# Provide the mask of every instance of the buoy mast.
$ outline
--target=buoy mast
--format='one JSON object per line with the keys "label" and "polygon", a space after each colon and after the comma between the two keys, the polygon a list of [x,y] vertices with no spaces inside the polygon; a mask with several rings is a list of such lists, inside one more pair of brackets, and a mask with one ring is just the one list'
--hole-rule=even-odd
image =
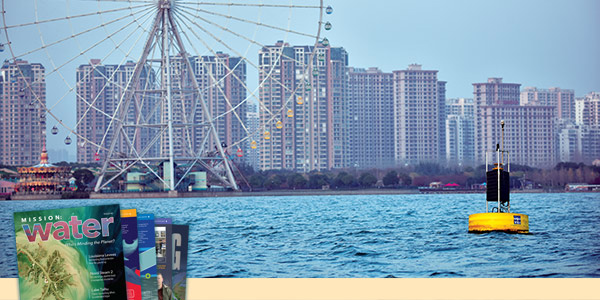
{"label": "buoy mast", "polygon": [[[485,155],[486,163],[485,162],[486,170],[486,212],[490,212],[489,206],[489,202],[497,202],[496,212],[510,212],[510,153],[504,149],[504,128],[505,124],[503,119],[501,122],[501,139],[502,149],[500,144],[496,144],[496,151],[486,151]],[[495,152],[496,152],[496,162],[493,169],[489,171],[489,154]],[[506,166],[507,170],[504,170],[504,164],[505,156],[507,161]],[[494,212],[494,208],[492,208],[492,212]]]}

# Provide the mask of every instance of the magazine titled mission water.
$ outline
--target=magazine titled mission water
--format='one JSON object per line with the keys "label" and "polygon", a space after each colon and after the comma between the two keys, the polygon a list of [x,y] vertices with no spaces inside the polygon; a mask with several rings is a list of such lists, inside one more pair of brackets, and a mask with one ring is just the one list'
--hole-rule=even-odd
{"label": "magazine titled mission water", "polygon": [[19,278],[20,299],[104,299],[117,300],[126,299],[126,286],[124,270],[124,261],[120,211],[119,205],[98,206],[19,212],[14,213],[14,217]]}

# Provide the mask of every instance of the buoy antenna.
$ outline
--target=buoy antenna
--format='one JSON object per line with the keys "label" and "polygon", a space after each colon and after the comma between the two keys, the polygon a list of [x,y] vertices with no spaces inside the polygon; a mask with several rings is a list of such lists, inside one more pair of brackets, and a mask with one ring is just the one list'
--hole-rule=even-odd
{"label": "buoy antenna", "polygon": [[502,158],[501,163],[504,164],[504,149],[505,151],[504,144],[504,128],[505,124],[504,120],[501,120],[500,125],[501,123],[501,132],[502,138],[501,136],[502,149],[501,147],[502,153]]}

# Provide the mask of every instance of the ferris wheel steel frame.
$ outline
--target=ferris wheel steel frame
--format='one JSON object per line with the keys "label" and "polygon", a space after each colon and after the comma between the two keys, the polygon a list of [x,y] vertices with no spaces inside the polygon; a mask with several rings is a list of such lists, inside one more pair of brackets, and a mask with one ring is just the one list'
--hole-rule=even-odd
{"label": "ferris wheel steel frame", "polygon": [[[208,142],[208,138],[204,138],[197,157],[193,157],[194,163],[199,163],[212,173],[216,173],[210,166],[209,161],[220,161],[226,173],[227,178],[225,179],[217,174],[217,178],[227,186],[235,190],[239,189],[217,132],[210,112],[202,94],[183,42],[173,19],[171,0],[159,0],[157,13],[143,50],[141,58],[137,63],[132,77],[129,81],[124,93],[124,102],[120,109],[115,132],[95,188],[96,193],[120,176],[139,162],[150,169],[146,161],[167,160],[168,173],[163,171],[163,179],[153,171],[154,175],[158,177],[169,190],[174,191],[181,180],[176,185],[175,160],[182,160],[188,161],[193,158],[184,159],[174,157],[173,142],[173,112],[172,102],[170,48],[171,50],[170,38],[174,38],[186,70],[191,80],[193,89],[197,93],[204,116],[208,123],[208,131],[205,136],[212,135],[219,156],[211,157],[200,157]],[[162,94],[163,99],[166,103],[167,115],[167,124],[159,125],[159,133],[167,131],[168,149],[168,157],[142,157],[136,151],[132,141],[128,137],[123,123],[136,90],[129,88],[137,83],[155,42],[162,44],[161,51],[161,86],[159,90]],[[124,139],[132,152],[136,154],[136,157],[126,158],[115,158],[115,148],[120,138]],[[109,179],[104,181],[107,170],[110,165],[118,167],[119,171]],[[190,127],[196,126],[184,121],[184,129],[188,134]],[[139,128],[146,127],[138,122],[130,127]],[[146,145],[146,150],[153,144]],[[158,143],[156,137],[153,142]]]}
{"label": "ferris wheel steel frame", "polygon": [[[292,89],[276,79],[272,79],[291,95],[273,112],[255,94],[276,69],[264,70],[217,36],[196,22],[200,20],[238,38],[248,41],[252,45],[265,48],[263,44],[198,15],[200,13],[283,32],[294,35],[315,38],[315,44],[308,63],[298,61],[283,54],[284,42],[279,50],[277,60],[284,57],[302,65],[304,77],[310,75],[323,21],[323,0],[318,0],[319,5],[300,5],[286,4],[228,2],[189,2],[177,0],[140,0],[97,0],[99,4],[103,2],[128,2],[130,7],[125,7],[48,19],[38,19],[37,0],[35,10],[35,21],[8,26],[6,21],[5,0],[2,0],[2,22],[7,41],[0,44],[3,51],[6,44],[15,61],[37,52],[45,51],[53,69],[43,77],[56,73],[69,89],[53,106],[41,102],[40,95],[33,95],[36,101],[43,106],[44,111],[67,130],[66,145],[71,143],[70,134],[78,138],[78,146],[83,148],[86,143],[97,148],[95,155],[101,150],[107,152],[95,189],[97,193],[136,166],[149,171],[162,183],[162,190],[175,191],[195,166],[211,174],[226,187],[239,190],[230,163],[227,151],[221,141],[215,125],[216,120],[231,112],[239,122],[246,136],[231,142],[230,147],[236,147],[241,151],[240,145],[262,131],[268,125],[262,124],[251,133],[235,110],[249,99],[255,99],[260,109],[269,115],[268,122],[277,121],[282,113],[294,99],[298,89],[304,90],[304,84],[297,85]],[[109,39],[115,46],[101,61],[112,55],[114,51],[121,51],[125,56],[117,68],[121,68],[145,33],[147,37],[140,59],[135,64],[132,76],[128,76],[123,86],[114,81],[115,72],[109,76],[101,74],[107,82],[102,88],[101,92],[111,84],[125,89],[117,95],[118,103],[114,112],[108,112],[95,106],[100,94],[88,100],[76,91],[76,98],[88,106],[83,116],[76,121],[75,128],[70,128],[52,110],[69,94],[75,90],[64,77],[60,70],[80,57],[88,58],[86,53]],[[213,62],[225,68],[228,74],[217,80],[208,72],[213,85],[201,89],[183,39],[182,34],[195,53],[199,53],[184,26],[216,58],[218,53],[200,37],[192,25],[224,47],[240,57],[240,61],[232,67],[219,60]],[[267,24],[260,20],[254,21],[220,13],[216,11],[201,9],[201,6],[223,6],[289,8],[288,28]],[[185,111],[185,101],[180,98],[182,108],[181,122],[173,123],[173,98],[172,67],[171,60],[173,56],[182,61],[193,91],[193,103],[188,117]],[[7,30],[34,25],[38,28],[42,47],[29,49],[16,56]],[[290,24],[292,8],[320,9],[317,34],[313,35],[290,29]],[[91,140],[77,129],[90,110],[105,116],[110,122],[100,141]],[[90,33],[101,28],[106,31],[106,26],[126,19],[134,16],[132,21],[86,48],[81,46],[77,37]],[[72,35],[50,42],[45,42],[39,25],[68,20]],[[56,64],[47,50],[68,40],[75,40],[81,52],[63,63]],[[109,13],[120,12],[130,10],[128,15],[108,20],[84,30],[74,31],[70,20]],[[249,64],[265,77],[253,92],[234,71],[243,62]],[[222,89],[221,84],[227,75],[238,81],[248,95],[239,103],[233,105]],[[228,110],[212,115],[202,91],[215,87],[223,94]],[[144,116],[140,107],[145,101],[137,97],[138,93],[149,94],[160,94],[149,115]],[[143,72],[149,70],[161,75],[159,88],[148,91],[148,77],[145,78],[145,88],[140,88]],[[155,131],[149,143],[142,147],[134,145],[142,128],[151,128]],[[186,137],[178,136],[185,155],[176,156],[174,149],[174,128],[185,132]],[[203,131],[199,147],[190,141],[190,131],[201,127]],[[127,52],[120,47],[139,29],[144,30]],[[119,43],[112,38],[134,23],[134,29]],[[185,170],[177,182],[175,165],[179,162],[184,162]],[[152,113],[160,113],[160,117],[167,120],[148,123]],[[195,120],[198,104],[202,107],[203,121]],[[134,113],[135,122],[129,121],[132,103],[137,114]],[[150,155],[150,149],[155,145],[162,150]],[[152,19],[152,27],[148,28],[143,25]],[[53,135],[57,135],[56,124],[51,131]],[[328,40],[324,38],[322,45],[328,47]],[[96,66],[91,62],[92,71],[97,72]],[[164,146],[168,146],[168,154],[164,155]],[[162,166],[163,176],[156,168]],[[213,143],[215,148],[213,153],[209,148]],[[108,138],[112,138],[107,148],[106,143]],[[178,5],[185,9],[175,11]],[[153,63],[161,62],[157,69]],[[133,2],[145,4],[133,6]],[[188,5],[199,5],[195,9]],[[30,82],[26,83],[31,90]]]}

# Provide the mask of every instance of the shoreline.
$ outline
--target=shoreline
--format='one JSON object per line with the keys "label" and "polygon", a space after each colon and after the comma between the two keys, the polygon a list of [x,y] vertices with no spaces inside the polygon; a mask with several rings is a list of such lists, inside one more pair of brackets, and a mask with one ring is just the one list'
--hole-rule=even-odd
{"label": "shoreline", "polygon": [[204,198],[227,197],[245,197],[268,196],[272,197],[279,196],[308,196],[331,195],[378,195],[401,194],[419,194],[419,190],[401,189],[374,189],[352,190],[300,190],[285,190],[255,191],[251,192],[245,191],[240,192],[232,191],[220,191],[216,192],[208,191],[186,192],[175,192],[177,193],[167,192],[139,193],[90,193],[90,199],[115,199],[138,198]]}
{"label": "shoreline", "polygon": [[[137,192],[115,193],[90,193],[89,199],[128,199],[151,198],[210,198],[233,197],[261,197],[310,196],[333,195],[405,195],[428,194],[485,194],[485,190],[429,190],[407,189],[376,189],[336,190],[279,190],[248,192],[246,191],[207,191],[185,192]],[[79,198],[61,199],[55,195],[13,195],[11,199],[5,201],[38,200],[80,200],[88,198]],[[532,190],[514,190],[510,193],[565,193],[565,191],[546,191],[542,189],[534,189]]]}

